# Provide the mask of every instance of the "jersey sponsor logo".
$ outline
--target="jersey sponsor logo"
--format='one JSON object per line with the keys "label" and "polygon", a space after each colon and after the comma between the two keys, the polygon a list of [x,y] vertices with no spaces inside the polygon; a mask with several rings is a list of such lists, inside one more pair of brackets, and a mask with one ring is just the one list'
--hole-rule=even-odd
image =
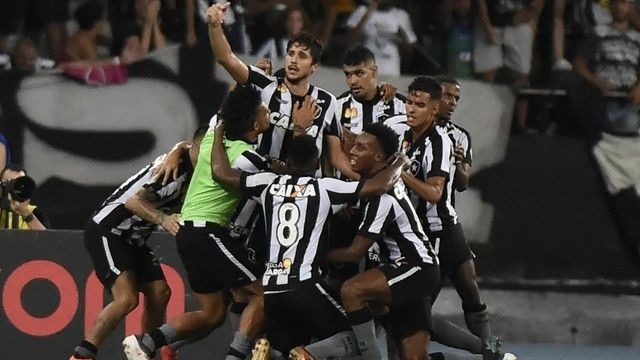
{"label": "jersey sponsor logo", "polygon": [[345,118],[349,118],[349,119],[357,116],[358,115],[358,111],[357,108],[353,107],[351,107],[346,109],[345,108],[344,116]]}
{"label": "jersey sponsor logo", "polygon": [[385,104],[378,104],[377,107],[377,111],[382,112],[386,110],[390,109],[390,106]]}
{"label": "jersey sponsor logo", "polygon": [[272,184],[269,188],[269,193],[274,196],[287,197],[307,197],[316,196],[315,186],[311,185],[303,184],[304,185],[280,184]]}
{"label": "jersey sponsor logo", "polygon": [[290,269],[293,263],[292,259],[286,258],[281,261],[277,262],[268,262],[266,267],[265,274],[269,276],[288,275],[290,274]]}
{"label": "jersey sponsor logo", "polygon": [[270,123],[277,127],[283,128],[284,129],[293,130],[294,124],[294,123],[290,121],[290,117],[288,115],[282,114],[278,112],[270,112],[269,117]]}

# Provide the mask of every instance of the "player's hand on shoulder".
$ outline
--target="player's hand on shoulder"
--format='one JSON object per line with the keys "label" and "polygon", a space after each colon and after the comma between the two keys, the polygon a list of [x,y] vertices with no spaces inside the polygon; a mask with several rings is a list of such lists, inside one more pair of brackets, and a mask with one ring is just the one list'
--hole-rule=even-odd
{"label": "player's hand on shoulder", "polygon": [[258,59],[255,64],[256,67],[262,70],[268,75],[272,75],[273,69],[273,67],[271,59],[267,58],[261,58],[263,59]]}
{"label": "player's hand on shoulder", "polygon": [[386,102],[393,100],[397,92],[397,86],[394,84],[384,82],[379,85],[378,90],[379,93],[382,98],[383,101]]}

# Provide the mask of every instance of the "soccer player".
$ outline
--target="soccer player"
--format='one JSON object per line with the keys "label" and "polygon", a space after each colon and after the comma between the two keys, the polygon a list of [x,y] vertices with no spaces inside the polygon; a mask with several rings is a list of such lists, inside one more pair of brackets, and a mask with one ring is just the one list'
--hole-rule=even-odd
{"label": "soccer player", "polygon": [[[504,360],[515,359],[514,354],[504,353],[497,349],[490,332],[489,320],[485,305],[481,301],[477,284],[473,253],[465,237],[455,209],[455,191],[463,191],[467,188],[472,157],[471,141],[470,134],[462,127],[451,122],[451,116],[455,110],[460,97],[460,85],[453,77],[441,76],[435,78],[441,83],[442,90],[437,117],[437,127],[448,136],[453,145],[453,156],[450,163],[450,176],[447,180],[442,198],[435,206],[443,230],[432,233],[430,239],[438,241],[441,276],[442,282],[446,276],[451,279],[462,301],[467,326],[471,333],[440,317],[434,317],[432,323],[433,339],[448,346],[467,350],[476,355],[458,354],[431,354],[433,360],[450,359],[463,360],[467,359],[494,360]],[[480,311],[469,311],[477,308]]]}
{"label": "soccer player", "polygon": [[[402,182],[397,182],[392,190],[382,195],[363,200],[364,216],[357,235],[349,247],[330,250],[328,257],[331,262],[359,262],[375,242],[379,243],[384,264],[361,273],[346,281],[341,288],[342,302],[359,342],[363,359],[385,359],[387,354],[380,354],[377,348],[372,313],[367,305],[388,306],[387,321],[404,359],[428,359],[427,350],[429,339],[430,310],[426,307],[439,282],[438,260],[428,241]],[[396,151],[398,145],[397,134],[391,129],[379,122],[365,127],[364,132],[356,138],[356,142],[350,153],[352,167],[366,179],[384,168],[387,159]],[[386,142],[375,142],[376,138],[385,138]],[[380,143],[388,145],[381,149]]]}
{"label": "soccer player", "polygon": [[127,180],[110,195],[88,221],[84,234],[84,243],[93,263],[96,275],[105,288],[110,290],[113,300],[99,314],[88,336],[74,350],[71,360],[82,359],[95,359],[100,345],[129,312],[134,310],[138,304],[138,291],[145,295],[142,329],[148,331],[163,323],[166,307],[170,297],[170,290],[158,261],[146,242],[156,225],[175,235],[179,227],[177,214],[166,213],[159,209],[171,209],[178,210],[190,179],[199,154],[200,142],[207,128],[200,128],[195,134],[188,152],[184,154],[175,178],[163,185],[161,181],[155,181],[152,176],[153,171],[162,163],[163,156],[159,157]]}
{"label": "soccer player", "polygon": [[[324,155],[325,151],[333,167],[349,178],[357,179],[358,175],[352,172],[346,154],[341,151],[340,134],[341,130],[336,118],[337,106],[335,97],[327,91],[310,84],[309,78],[318,67],[322,51],[322,44],[312,36],[303,32],[291,38],[287,45],[284,70],[285,74],[284,78],[268,76],[261,70],[256,67],[245,64],[233,53],[223,31],[221,24],[230,3],[214,4],[207,11],[210,40],[213,52],[218,61],[239,84],[250,84],[261,91],[262,98],[268,106],[271,113],[270,118],[271,125],[267,132],[261,137],[258,148],[258,153],[285,161],[293,138],[305,134],[313,137],[320,154]],[[315,110],[311,119],[293,117],[292,111],[295,106],[305,106],[310,103]],[[319,162],[316,167],[320,169]]]}
{"label": "soccer player", "polygon": [[[278,355],[286,354],[297,345],[307,344],[312,337],[323,339],[350,330],[344,311],[330,289],[323,282],[320,268],[326,243],[324,236],[326,220],[331,213],[362,197],[384,193],[392,186],[406,159],[402,156],[371,178],[360,182],[347,182],[332,178],[315,178],[314,174],[320,154],[312,136],[300,136],[293,139],[287,162],[290,171],[289,175],[278,175],[266,172],[253,175],[231,170],[222,149],[222,144],[216,142],[214,146],[214,177],[219,181],[233,187],[239,187],[241,191],[258,200],[262,206],[269,243],[268,260],[262,283],[264,287],[267,338]],[[341,356],[354,355],[355,343],[344,340]]]}
{"label": "soccer player", "polygon": [[212,145],[214,141],[214,129],[217,119],[224,119],[229,123],[224,142],[226,153],[235,168],[254,173],[265,168],[265,160],[254,152],[251,145],[268,127],[268,109],[261,99],[258,91],[248,86],[237,86],[227,96],[218,115],[212,119],[209,130],[203,139],[199,159],[186,195],[180,218],[182,224],[176,235],[177,248],[187,274],[188,280],[199,310],[186,313],[155,329],[140,336],[131,335],[123,341],[124,352],[129,360],[151,359],[156,350],[165,345],[183,341],[192,341],[205,337],[224,322],[227,310],[224,290],[230,290],[250,300],[240,319],[240,325],[235,335],[226,359],[244,359],[251,348],[253,339],[262,331],[264,318],[262,293],[257,264],[252,262],[246,249],[240,243],[229,237],[228,223],[240,196],[212,178]]}

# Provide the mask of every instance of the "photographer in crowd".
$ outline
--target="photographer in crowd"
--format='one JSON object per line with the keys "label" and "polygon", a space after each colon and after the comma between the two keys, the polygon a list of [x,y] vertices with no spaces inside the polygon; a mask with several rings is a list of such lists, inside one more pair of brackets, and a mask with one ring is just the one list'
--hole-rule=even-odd
{"label": "photographer in crowd", "polygon": [[45,230],[49,225],[48,219],[43,211],[35,205],[31,204],[30,200],[35,188],[35,182],[31,178],[27,176],[26,172],[20,165],[10,164],[4,168],[0,174],[0,229],[18,229]]}

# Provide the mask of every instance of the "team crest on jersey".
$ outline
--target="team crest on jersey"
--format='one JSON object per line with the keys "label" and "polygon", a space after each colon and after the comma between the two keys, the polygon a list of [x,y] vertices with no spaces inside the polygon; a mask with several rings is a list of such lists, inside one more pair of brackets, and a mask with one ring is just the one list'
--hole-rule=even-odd
{"label": "team crest on jersey", "polygon": [[411,162],[410,166],[410,170],[412,174],[412,175],[416,176],[419,172],[421,167],[420,162],[417,160],[413,159]]}
{"label": "team crest on jersey", "polygon": [[266,267],[265,274],[271,276],[286,275],[290,275],[290,269],[293,263],[292,259],[286,258],[281,261],[277,262],[268,262]]}
{"label": "team crest on jersey", "polygon": [[315,187],[312,185],[304,184],[300,185],[284,184],[272,184],[269,188],[269,193],[274,196],[287,197],[311,197],[316,195]]}
{"label": "team crest on jersey", "polygon": [[349,119],[357,116],[358,115],[358,111],[357,108],[353,107],[351,107],[346,109],[345,110],[344,117]]}

